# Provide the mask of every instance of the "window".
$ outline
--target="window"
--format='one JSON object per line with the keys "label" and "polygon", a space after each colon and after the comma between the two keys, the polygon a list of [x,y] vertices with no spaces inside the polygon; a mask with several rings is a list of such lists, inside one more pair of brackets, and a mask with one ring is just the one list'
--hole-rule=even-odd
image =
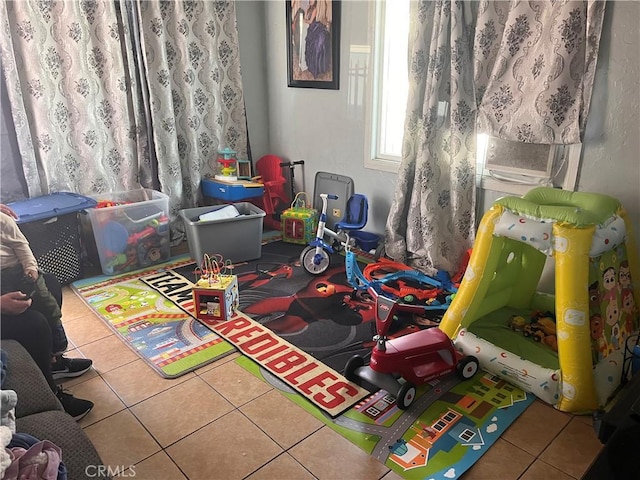
{"label": "window", "polygon": [[[408,39],[410,15],[410,0],[380,0],[372,3],[374,23],[373,53],[372,57],[373,67],[367,90],[367,127],[364,166],[369,168],[397,173],[402,153],[402,144],[408,88]],[[556,146],[526,144],[496,139],[480,134],[478,138],[477,163],[477,185],[481,189],[520,195],[537,185],[551,185],[569,190],[575,189],[582,145]],[[447,112],[445,107],[439,114]]]}
{"label": "window", "polygon": [[387,171],[396,172],[401,159],[403,132],[408,90],[408,54],[409,12],[410,0],[373,1],[375,12],[374,47],[372,76],[369,87],[367,129],[365,155],[365,167]]}
{"label": "window", "polygon": [[457,417],[457,415],[453,412],[448,412],[447,414],[442,417],[442,418],[445,422],[449,423],[456,419]]}
{"label": "window", "polygon": [[467,443],[476,435],[475,432],[474,432],[469,429],[465,429],[462,433],[460,433],[459,437],[463,442],[467,442]]}
{"label": "window", "polygon": [[439,421],[435,423],[432,428],[437,431],[440,432],[445,429],[447,425],[446,423],[442,421]]}
{"label": "window", "polygon": [[371,417],[377,417],[381,412],[377,408],[373,407],[369,407],[366,411]]}

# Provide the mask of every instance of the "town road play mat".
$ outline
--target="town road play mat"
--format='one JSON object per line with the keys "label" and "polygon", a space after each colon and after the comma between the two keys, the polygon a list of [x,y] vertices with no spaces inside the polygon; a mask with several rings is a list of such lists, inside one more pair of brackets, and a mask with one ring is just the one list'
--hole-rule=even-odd
{"label": "town road play mat", "polygon": [[153,289],[140,280],[140,276],[150,275],[168,268],[176,268],[186,265],[193,265],[189,257],[179,257],[166,264],[116,277],[101,276],[74,282],[72,288],[104,321],[122,340],[161,376],[167,378],[175,378],[235,351],[233,346]]}
{"label": "town road play mat", "polygon": [[264,369],[245,357],[239,357],[235,362],[269,384],[331,428],[407,480],[448,480],[460,478],[495,442],[502,434],[533,401],[535,397],[484,371],[478,372],[473,378],[461,382],[455,374],[419,387],[417,397],[407,411],[397,408],[394,397],[382,389],[370,394],[355,406],[336,418],[332,418],[311,404]]}

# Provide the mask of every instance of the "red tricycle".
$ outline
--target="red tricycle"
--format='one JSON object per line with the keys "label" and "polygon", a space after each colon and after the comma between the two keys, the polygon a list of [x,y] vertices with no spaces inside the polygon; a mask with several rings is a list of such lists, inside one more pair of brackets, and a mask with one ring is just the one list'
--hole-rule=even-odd
{"label": "red tricycle", "polygon": [[469,379],[479,370],[478,360],[472,356],[464,356],[454,348],[453,343],[443,331],[436,327],[432,327],[392,339],[387,337],[396,312],[424,313],[424,308],[416,305],[403,304],[393,299],[381,295],[371,286],[368,290],[376,302],[376,327],[377,333],[374,339],[376,343],[372,351],[370,363],[366,365],[363,357],[355,355],[347,363],[345,369],[345,377],[352,382],[360,378],[396,396],[396,403],[399,409],[407,409],[416,398],[416,386],[456,371],[462,379]]}

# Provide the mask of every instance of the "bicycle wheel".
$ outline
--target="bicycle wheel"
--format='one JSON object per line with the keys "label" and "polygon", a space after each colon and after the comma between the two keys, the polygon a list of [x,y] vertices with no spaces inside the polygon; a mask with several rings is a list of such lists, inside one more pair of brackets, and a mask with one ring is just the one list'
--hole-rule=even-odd
{"label": "bicycle wheel", "polygon": [[323,248],[320,252],[320,254],[316,255],[316,247],[308,246],[301,252],[300,261],[304,269],[310,274],[317,275],[324,273],[328,269],[330,262],[330,256]]}

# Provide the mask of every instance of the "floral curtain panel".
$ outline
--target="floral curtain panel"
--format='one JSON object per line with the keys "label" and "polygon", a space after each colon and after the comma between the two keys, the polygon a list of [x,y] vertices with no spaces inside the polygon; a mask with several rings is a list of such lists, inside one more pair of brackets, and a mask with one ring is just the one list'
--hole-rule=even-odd
{"label": "floral curtain panel", "polygon": [[[166,2],[137,0],[137,4],[144,69],[149,92],[151,118],[160,189],[169,196],[172,211],[194,206],[200,197],[199,186],[203,172],[211,172],[216,163],[218,149],[229,147],[238,152],[239,158],[248,158],[248,137],[240,65],[235,8],[235,2],[215,1]],[[182,229],[181,222],[176,222],[175,229]]]}
{"label": "floral curtain panel", "polygon": [[427,273],[434,274],[438,269],[454,272],[459,269],[459,261],[474,240],[475,158],[475,102],[472,71],[472,19],[471,2],[426,1],[412,2],[412,19],[409,42],[409,95],[403,147],[403,157],[385,230],[386,238],[385,248],[388,256]]}
{"label": "floral curtain panel", "polygon": [[479,6],[475,43],[475,79],[478,97],[482,99],[478,114],[482,131],[492,136],[513,141],[544,144],[566,144],[581,143],[590,103],[606,1],[598,0],[583,1],[532,1],[528,2],[482,1]]}
{"label": "floral curtain panel", "polygon": [[146,142],[146,128],[138,123],[132,106],[138,104],[137,91],[130,85],[125,58],[122,54],[119,13],[114,2],[85,2],[73,1],[41,2],[24,0],[14,2],[0,1],[0,50],[4,75],[29,195],[35,196],[54,191],[74,191],[85,194],[138,188],[147,175],[140,161]]}
{"label": "floral curtain panel", "polygon": [[386,251],[389,256],[428,273],[438,270],[457,271],[464,253],[472,244],[475,233],[475,217],[474,212],[476,127],[492,136],[512,141],[542,144],[561,144],[580,143],[586,124],[594,78],[605,5],[604,1],[486,1],[476,2],[422,0],[412,4],[412,27],[409,40],[410,50],[409,94],[402,160],[393,201],[386,225]]}
{"label": "floral curtain panel", "polygon": [[35,196],[53,191],[72,191],[89,195],[144,187],[158,188],[169,196],[173,241],[179,241],[184,234],[177,210],[198,205],[200,178],[216,166],[217,149],[229,147],[237,151],[239,157],[247,158],[248,136],[241,77],[235,7],[234,1],[86,0],[62,0],[54,2],[0,0],[0,52],[29,195]]}

